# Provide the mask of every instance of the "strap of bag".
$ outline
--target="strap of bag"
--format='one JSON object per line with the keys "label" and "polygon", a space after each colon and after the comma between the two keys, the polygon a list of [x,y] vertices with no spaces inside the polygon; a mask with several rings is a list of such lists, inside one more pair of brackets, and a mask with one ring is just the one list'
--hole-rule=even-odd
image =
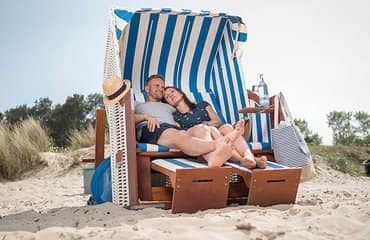
{"label": "strap of bag", "polygon": [[278,95],[279,95],[278,93],[276,96],[275,94],[274,101],[274,128],[277,128],[278,127],[278,123],[279,107],[279,99]]}
{"label": "strap of bag", "polygon": [[274,104],[275,102],[274,111],[274,126],[276,129],[279,123],[278,121],[279,111],[279,106],[281,106],[283,116],[284,116],[285,121],[290,122],[292,125],[293,123],[293,118],[290,110],[287,104],[286,100],[284,96],[280,91],[275,97]]}
{"label": "strap of bag", "polygon": [[279,98],[283,114],[284,114],[284,116],[287,121],[293,122],[293,117],[289,107],[288,106],[287,102],[283,94],[280,92],[279,94]]}

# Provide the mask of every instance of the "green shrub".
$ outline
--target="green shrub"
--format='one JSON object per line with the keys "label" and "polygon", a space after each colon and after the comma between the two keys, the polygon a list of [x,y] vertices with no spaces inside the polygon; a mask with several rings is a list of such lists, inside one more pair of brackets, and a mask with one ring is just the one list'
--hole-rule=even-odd
{"label": "green shrub", "polygon": [[370,148],[361,146],[346,146],[342,145],[328,146],[319,145],[321,146],[310,146],[310,149],[313,154],[318,155],[325,159],[331,167],[339,171],[352,175],[356,175],[356,176],[364,174],[364,169],[362,163],[365,159],[370,159]]}
{"label": "green shrub", "polygon": [[22,173],[41,164],[45,164],[44,160],[43,160],[38,152],[47,150],[49,143],[49,139],[46,133],[41,126],[39,122],[32,119],[28,119],[19,123],[19,124],[11,127],[0,124],[0,173],[4,178],[13,180],[19,178]]}

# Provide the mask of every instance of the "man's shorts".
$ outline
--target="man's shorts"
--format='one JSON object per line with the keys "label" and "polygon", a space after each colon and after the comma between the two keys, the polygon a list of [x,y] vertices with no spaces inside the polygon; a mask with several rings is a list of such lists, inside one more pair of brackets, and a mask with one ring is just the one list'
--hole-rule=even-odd
{"label": "man's shorts", "polygon": [[154,132],[149,132],[147,125],[143,126],[142,129],[141,137],[139,141],[139,142],[146,143],[157,144],[158,140],[163,132],[168,129],[171,128],[179,130],[183,130],[180,127],[173,125],[165,123],[161,123],[159,128],[155,128]]}

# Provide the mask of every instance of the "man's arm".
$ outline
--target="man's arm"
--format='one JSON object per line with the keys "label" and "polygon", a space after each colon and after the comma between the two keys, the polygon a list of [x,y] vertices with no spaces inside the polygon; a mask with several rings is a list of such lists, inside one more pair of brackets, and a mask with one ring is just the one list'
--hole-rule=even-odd
{"label": "man's arm", "polygon": [[160,123],[159,122],[156,118],[146,114],[136,114],[135,112],[135,123],[144,122],[142,121],[147,121],[147,126],[150,132],[154,132],[155,128],[159,128],[160,127]]}

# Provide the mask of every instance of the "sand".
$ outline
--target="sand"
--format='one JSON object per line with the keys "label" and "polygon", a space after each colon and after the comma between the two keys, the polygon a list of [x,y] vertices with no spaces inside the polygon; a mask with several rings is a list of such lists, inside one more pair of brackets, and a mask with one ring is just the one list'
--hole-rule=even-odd
{"label": "sand", "polygon": [[192,214],[171,214],[170,210],[151,208],[140,210],[127,210],[111,203],[89,206],[86,203],[90,195],[83,194],[83,179],[81,166],[72,163],[77,160],[92,154],[92,149],[82,149],[72,153],[43,153],[48,162],[49,166],[31,171],[20,181],[0,181],[0,239],[234,239],[269,239],[369,239],[370,233],[370,177],[353,177],[336,171],[327,166],[324,161],[319,159],[316,165],[318,176],[309,182],[300,184],[296,204],[292,205],[277,205],[265,208],[256,206],[232,206],[222,209],[213,209]]}

